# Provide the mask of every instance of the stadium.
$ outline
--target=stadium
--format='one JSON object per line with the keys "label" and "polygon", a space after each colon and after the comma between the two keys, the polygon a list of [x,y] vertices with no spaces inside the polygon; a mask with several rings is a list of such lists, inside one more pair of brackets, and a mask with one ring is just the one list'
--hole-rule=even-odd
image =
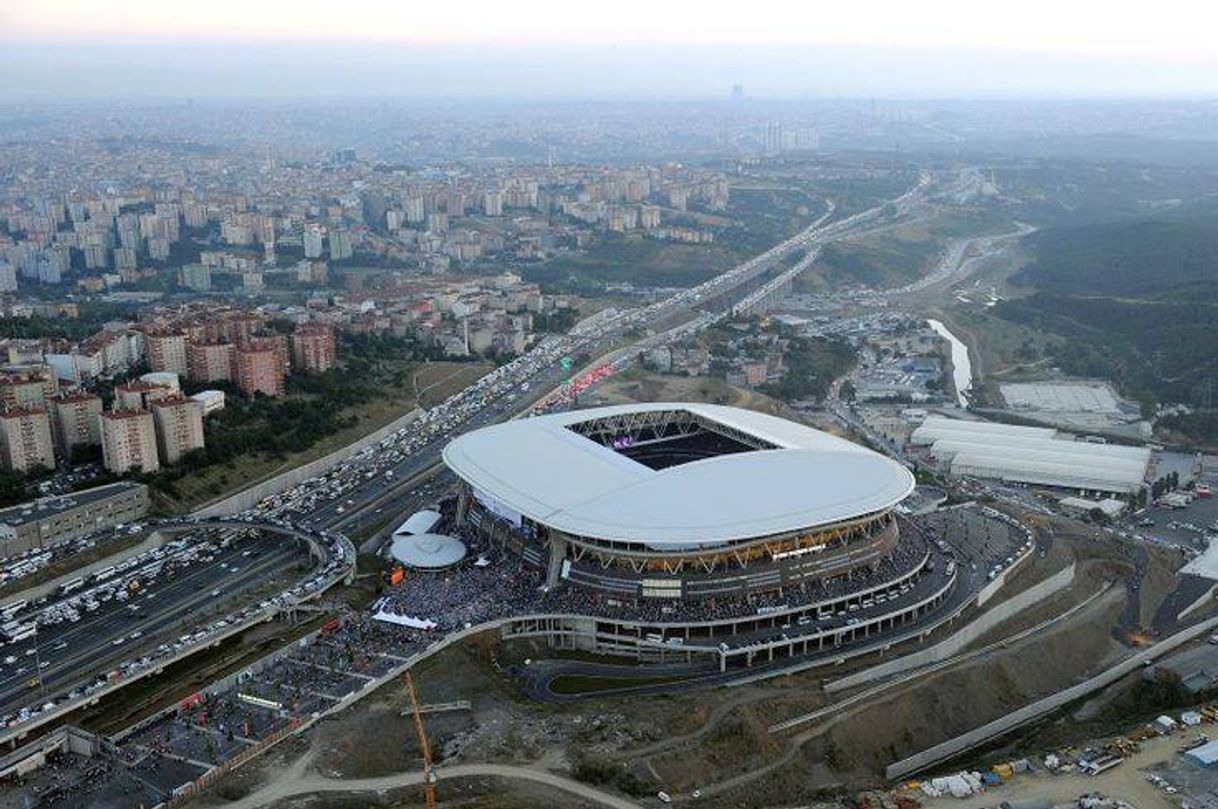
{"label": "stadium", "polygon": [[723,406],[686,403],[649,403],[555,413],[482,428],[455,439],[444,449],[444,461],[460,482],[453,524],[477,545],[535,572],[547,594],[548,614],[515,621],[505,636],[545,636],[555,646],[647,657],[713,653],[724,668],[738,655],[749,666],[756,656],[824,651],[893,630],[960,604],[955,565],[948,547],[897,515],[896,507],[914,490],[914,477],[904,466],[856,444],[774,416]]}
{"label": "stadium", "polygon": [[641,597],[655,595],[692,599],[768,590],[804,579],[844,574],[889,556],[899,540],[891,509],[913,490],[913,477],[904,467],[852,443],[776,417],[721,406],[660,404],[610,407],[519,420],[473,432],[450,443],[444,453],[445,462],[467,486],[461,509],[464,520],[485,530],[535,564],[545,567],[550,586],[566,580],[591,588]]}

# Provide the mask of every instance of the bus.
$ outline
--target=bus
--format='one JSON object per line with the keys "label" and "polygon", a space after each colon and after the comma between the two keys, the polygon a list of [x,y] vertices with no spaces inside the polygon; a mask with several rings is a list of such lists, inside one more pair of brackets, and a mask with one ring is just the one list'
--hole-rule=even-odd
{"label": "bus", "polygon": [[60,585],[59,590],[61,596],[80,588],[84,583],[82,578],[78,577]]}
{"label": "bus", "polygon": [[17,643],[35,636],[37,629],[36,625],[30,624],[21,626],[14,634],[10,636],[10,643]]}
{"label": "bus", "polygon": [[0,609],[0,613],[6,621],[11,619],[14,614],[25,608],[28,604],[28,600],[23,599],[9,604]]}

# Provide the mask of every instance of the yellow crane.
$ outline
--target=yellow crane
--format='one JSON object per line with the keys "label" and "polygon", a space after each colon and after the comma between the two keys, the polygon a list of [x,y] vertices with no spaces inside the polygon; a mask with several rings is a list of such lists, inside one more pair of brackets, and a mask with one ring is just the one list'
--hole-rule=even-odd
{"label": "yellow crane", "polygon": [[432,765],[430,746],[422,720],[416,690],[410,672],[406,671],[404,675],[404,681],[409,695],[414,725],[423,759],[424,796],[426,809],[436,809],[437,805],[436,785]]}

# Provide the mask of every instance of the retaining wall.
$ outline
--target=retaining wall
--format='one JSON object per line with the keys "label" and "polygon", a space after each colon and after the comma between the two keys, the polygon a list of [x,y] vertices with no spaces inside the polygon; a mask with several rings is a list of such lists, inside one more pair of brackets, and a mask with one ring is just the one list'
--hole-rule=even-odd
{"label": "retaining wall", "polygon": [[388,435],[406,426],[422,415],[423,410],[417,408],[356,441],[323,457],[277,475],[218,501],[204,506],[193,512],[193,516],[208,518],[228,516],[248,509],[267,496],[277,494],[325,471],[334,465],[377,443]]}
{"label": "retaining wall", "polygon": [[825,684],[825,692],[832,693],[871,683],[884,678],[945,660],[957,654],[987,632],[1026,609],[1058,592],[1071,584],[1075,576],[1075,564],[1068,567],[1009,599],[993,606],[955,633],[934,646],[904,655]]}
{"label": "retaining wall", "polygon": [[1214,630],[1218,625],[1218,617],[1213,617],[1169,637],[1085,681],[1053,694],[972,730],[889,765],[884,773],[888,779],[895,780],[924,769],[1007,733],[1111,684],[1146,664],[1190,641]]}

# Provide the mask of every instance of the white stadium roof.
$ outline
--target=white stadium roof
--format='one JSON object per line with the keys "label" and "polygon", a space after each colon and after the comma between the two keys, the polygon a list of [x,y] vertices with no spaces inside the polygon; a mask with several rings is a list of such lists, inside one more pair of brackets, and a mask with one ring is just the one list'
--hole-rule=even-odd
{"label": "white stadium roof", "polygon": [[[893,507],[913,490],[913,475],[902,465],[856,444],[781,418],[731,407],[689,403],[654,403],[597,408],[516,420],[470,432],[447,444],[443,454],[446,464],[472,487],[483,502],[502,515],[518,514],[573,535],[606,540],[643,543],[657,549],[720,544],[835,523]],[[572,425],[609,417],[657,411],[681,411],[772,444],[776,448],[719,455],[655,470],[568,428]]]}

